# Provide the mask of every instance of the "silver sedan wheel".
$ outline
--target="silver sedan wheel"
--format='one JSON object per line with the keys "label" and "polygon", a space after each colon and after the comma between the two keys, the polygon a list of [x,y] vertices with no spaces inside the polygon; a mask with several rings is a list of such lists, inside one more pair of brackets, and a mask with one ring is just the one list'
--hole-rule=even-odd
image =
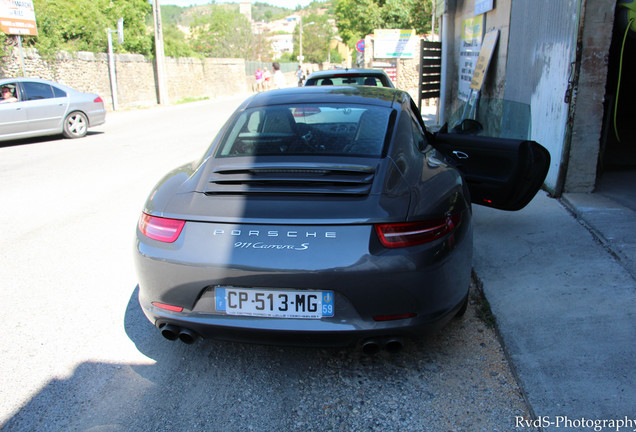
{"label": "silver sedan wheel", "polygon": [[64,119],[63,135],[68,138],[79,138],[83,137],[87,134],[88,124],[88,120],[85,114],[78,112],[72,112]]}

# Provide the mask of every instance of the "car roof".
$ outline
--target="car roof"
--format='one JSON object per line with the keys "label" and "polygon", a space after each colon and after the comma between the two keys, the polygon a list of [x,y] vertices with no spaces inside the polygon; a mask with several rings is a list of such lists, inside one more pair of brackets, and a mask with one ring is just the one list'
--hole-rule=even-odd
{"label": "car roof", "polygon": [[60,83],[45,79],[29,77],[18,77],[14,78],[4,78],[0,79],[0,86],[5,84],[21,82],[34,82],[46,84],[54,85],[68,92],[83,93],[75,89],[66,85]]}
{"label": "car roof", "polygon": [[293,87],[259,93],[253,96],[244,102],[240,109],[250,108],[274,105],[301,104],[322,103],[371,105],[391,107],[401,104],[408,93],[394,88],[382,87],[348,86],[310,86],[308,87]]}
{"label": "car roof", "polygon": [[384,70],[378,69],[374,69],[356,68],[354,69],[332,69],[313,72],[310,76],[312,78],[321,78],[329,76],[340,75],[379,75],[388,76]]}

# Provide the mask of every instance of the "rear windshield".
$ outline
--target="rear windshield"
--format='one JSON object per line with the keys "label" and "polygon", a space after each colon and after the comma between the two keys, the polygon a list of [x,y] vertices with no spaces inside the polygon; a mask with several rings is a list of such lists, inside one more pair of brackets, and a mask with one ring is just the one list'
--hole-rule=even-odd
{"label": "rear windshield", "polygon": [[348,75],[344,76],[334,76],[322,78],[313,78],[308,80],[306,84],[307,86],[336,85],[364,85],[371,86],[390,87],[390,85],[382,80],[379,76]]}
{"label": "rear windshield", "polygon": [[276,155],[321,154],[351,156],[381,156],[385,142],[391,112],[391,108],[361,105],[313,104],[262,107],[243,111],[234,121],[217,150],[216,157],[233,157],[259,155]]}

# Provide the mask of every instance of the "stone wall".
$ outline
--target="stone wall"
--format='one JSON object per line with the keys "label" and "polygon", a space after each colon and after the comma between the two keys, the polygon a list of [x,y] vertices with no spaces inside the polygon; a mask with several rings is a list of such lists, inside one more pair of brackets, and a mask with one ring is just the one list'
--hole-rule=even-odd
{"label": "stone wall", "polygon": [[[229,59],[167,58],[165,62],[168,102],[175,102],[188,98],[215,97],[245,93],[251,91],[250,77],[246,77],[244,59]],[[52,60],[43,59],[34,49],[25,49],[24,54],[25,76],[49,79],[83,91],[99,94],[104,100],[107,108],[112,109],[112,101],[109,72],[108,58],[107,54],[85,52],[69,53],[61,52]],[[115,60],[119,108],[130,108],[155,105],[157,101],[156,83],[154,62],[141,55],[131,54],[115,54]],[[11,56],[2,58],[0,64],[0,78],[21,76],[19,51],[15,49]]]}

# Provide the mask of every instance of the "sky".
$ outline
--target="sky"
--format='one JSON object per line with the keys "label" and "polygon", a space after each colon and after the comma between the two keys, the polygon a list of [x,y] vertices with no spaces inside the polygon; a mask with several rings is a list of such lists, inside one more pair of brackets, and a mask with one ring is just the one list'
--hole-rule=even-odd
{"label": "sky", "polygon": [[[308,6],[312,0],[258,0],[260,2],[294,10],[299,5],[303,7]],[[210,0],[159,0],[159,5],[175,5],[185,7],[193,5],[199,5],[212,3]],[[226,3],[230,2],[239,4],[240,0],[220,0],[215,3]],[[246,0],[254,3],[256,0]]]}

